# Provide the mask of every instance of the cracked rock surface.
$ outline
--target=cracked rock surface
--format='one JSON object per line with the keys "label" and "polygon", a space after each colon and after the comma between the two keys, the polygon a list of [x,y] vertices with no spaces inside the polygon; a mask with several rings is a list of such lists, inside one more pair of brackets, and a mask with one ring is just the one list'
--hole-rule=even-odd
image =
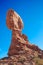
{"label": "cracked rock surface", "polygon": [[12,29],[12,37],[11,44],[8,51],[8,57],[3,57],[5,58],[0,59],[0,65],[43,65],[43,49],[42,51],[39,47],[29,43],[27,36],[24,34],[22,34],[22,30],[24,25],[23,26],[23,22],[21,18],[15,11],[11,10],[10,9],[7,13],[6,22],[7,26],[11,31]]}

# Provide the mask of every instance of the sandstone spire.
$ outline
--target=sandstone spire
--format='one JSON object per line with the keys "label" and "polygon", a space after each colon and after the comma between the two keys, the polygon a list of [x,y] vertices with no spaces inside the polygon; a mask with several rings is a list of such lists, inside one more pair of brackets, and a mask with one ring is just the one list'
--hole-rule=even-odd
{"label": "sandstone spire", "polygon": [[[8,55],[17,54],[18,52],[17,48],[18,50],[17,45],[20,44],[25,44],[23,45],[27,44],[28,40],[27,41],[27,36],[25,36],[25,35],[21,33],[23,26],[23,22],[21,18],[15,11],[11,10],[10,9],[7,13],[6,22],[8,28],[12,30],[12,39],[11,44],[9,50]],[[18,45],[20,51],[21,48],[20,45],[19,47]]]}
{"label": "sandstone spire", "polygon": [[[39,65],[37,64],[42,65],[43,65],[43,61],[42,63],[43,59],[43,49],[42,51],[39,47],[29,43],[29,42],[26,35],[22,34],[22,31],[21,33],[23,26],[23,22],[19,15],[14,11],[13,10],[9,10],[7,13],[6,22],[7,26],[11,31],[12,29],[12,38],[10,47],[8,51],[8,57],[3,57],[5,58],[0,59],[0,65]],[[39,60],[40,60],[40,61],[39,62]]]}

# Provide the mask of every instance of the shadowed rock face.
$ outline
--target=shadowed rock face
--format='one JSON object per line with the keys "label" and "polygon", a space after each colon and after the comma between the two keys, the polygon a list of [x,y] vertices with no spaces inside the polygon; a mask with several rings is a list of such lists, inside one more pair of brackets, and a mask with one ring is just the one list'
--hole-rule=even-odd
{"label": "shadowed rock face", "polygon": [[[20,50],[21,48],[19,45],[20,44],[25,44],[23,45],[28,44],[27,36],[21,33],[23,26],[23,22],[19,15],[14,11],[13,10],[9,10],[7,14],[6,21],[7,27],[12,30],[12,39],[11,43],[8,54],[9,55],[19,54],[18,53],[18,48]],[[18,46],[18,47],[17,49],[17,44]],[[24,47],[25,47],[25,46],[24,45]]]}

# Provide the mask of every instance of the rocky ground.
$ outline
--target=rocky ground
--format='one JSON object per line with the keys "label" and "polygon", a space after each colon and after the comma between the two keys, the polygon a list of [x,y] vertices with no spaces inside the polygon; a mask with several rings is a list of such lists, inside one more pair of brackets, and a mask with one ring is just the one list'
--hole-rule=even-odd
{"label": "rocky ground", "polygon": [[[29,46],[28,48],[26,44],[25,49],[21,48],[23,49],[19,51],[18,54],[15,54],[11,56],[5,57],[1,59],[0,60],[0,65],[43,65],[43,60],[42,49],[41,51],[37,50],[37,52],[35,48],[34,51],[32,48],[31,50],[31,46],[29,49]],[[22,47],[24,47],[23,45]]]}

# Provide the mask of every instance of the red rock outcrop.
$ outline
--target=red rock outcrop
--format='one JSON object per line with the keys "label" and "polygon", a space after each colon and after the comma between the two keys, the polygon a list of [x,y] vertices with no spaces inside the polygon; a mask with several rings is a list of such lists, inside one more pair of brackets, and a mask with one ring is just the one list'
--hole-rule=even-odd
{"label": "red rock outcrop", "polygon": [[[29,43],[28,39],[26,35],[22,34],[22,29],[23,29],[23,22],[20,16],[14,11],[13,10],[9,10],[7,14],[7,17],[6,17],[6,23],[9,29],[11,29],[12,30],[12,40],[11,40],[11,44],[8,52],[8,56],[17,55],[18,54],[24,53],[24,50],[26,52],[29,51],[31,55],[31,52],[32,52],[31,50],[29,51],[29,49],[32,49],[33,51],[37,51],[38,53],[40,53],[39,55],[41,58],[43,55],[41,52],[43,51],[37,47],[39,47]],[[26,50],[26,51],[25,50]],[[32,54],[33,54],[33,53]]]}
{"label": "red rock outcrop", "polygon": [[[8,13],[7,12],[6,23],[9,29],[12,30],[12,40],[11,40],[11,44],[9,50],[8,50],[8,57],[4,57],[4,58],[0,59],[0,65],[38,65],[39,64],[39,65],[43,65],[43,63],[40,64],[40,61],[39,60],[43,61],[43,50],[40,49],[40,48],[38,48],[39,47],[29,43],[28,39],[26,35],[22,34],[22,29],[23,29],[23,22],[22,19],[20,17],[15,11],[11,10],[8,11]],[[38,60],[38,59],[40,59]]]}
{"label": "red rock outcrop", "polygon": [[39,52],[37,53],[40,53],[41,49],[37,48],[39,47],[29,43],[28,40],[27,36],[23,34],[22,33],[23,26],[23,22],[21,18],[15,11],[11,10],[9,10],[7,14],[6,21],[6,25],[7,23],[8,28],[12,30],[12,38],[10,47],[8,53],[9,56],[17,54],[20,54],[18,53],[24,49],[25,49],[29,48],[32,49]]}
{"label": "red rock outcrop", "polygon": [[11,44],[9,50],[8,55],[11,55],[18,54],[18,50],[23,49],[21,48],[23,43],[24,47],[25,47],[25,45],[29,43],[26,35],[25,35],[21,33],[23,26],[23,22],[19,15],[14,11],[13,10],[9,10],[7,14],[6,23],[8,27],[8,28],[12,30],[12,39]]}

